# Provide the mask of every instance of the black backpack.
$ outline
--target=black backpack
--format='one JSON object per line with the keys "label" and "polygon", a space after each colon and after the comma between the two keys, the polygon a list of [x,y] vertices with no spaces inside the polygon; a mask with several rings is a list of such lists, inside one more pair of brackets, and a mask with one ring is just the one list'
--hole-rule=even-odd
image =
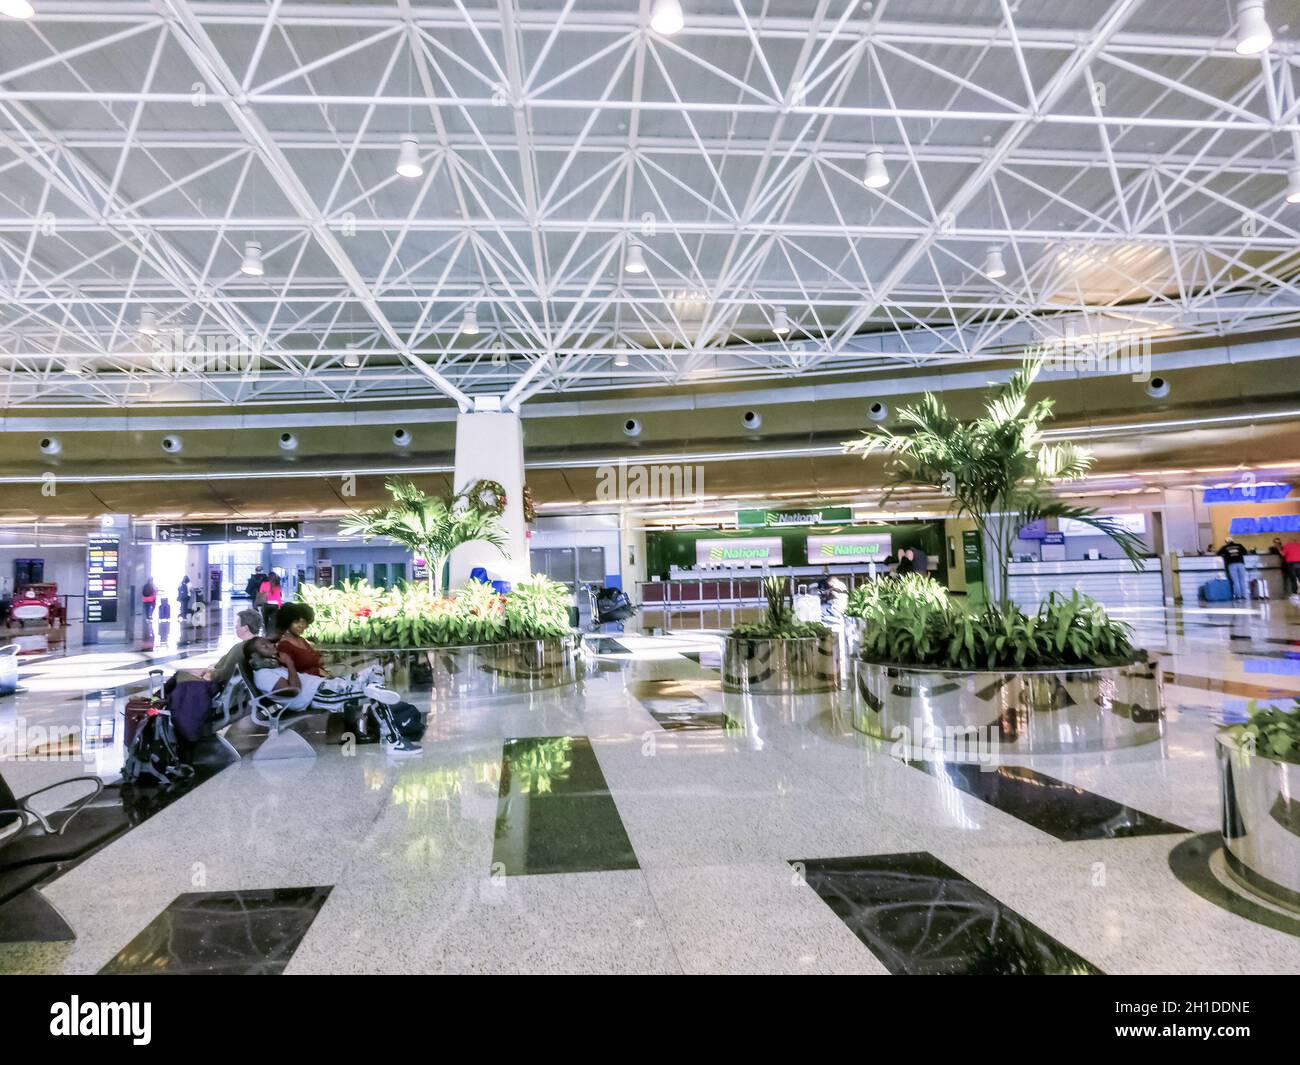
{"label": "black backpack", "polygon": [[167,786],[194,776],[194,768],[182,760],[170,713],[163,709],[157,709],[150,712],[140,725],[127,751],[122,771],[122,783],[138,786],[158,785]]}

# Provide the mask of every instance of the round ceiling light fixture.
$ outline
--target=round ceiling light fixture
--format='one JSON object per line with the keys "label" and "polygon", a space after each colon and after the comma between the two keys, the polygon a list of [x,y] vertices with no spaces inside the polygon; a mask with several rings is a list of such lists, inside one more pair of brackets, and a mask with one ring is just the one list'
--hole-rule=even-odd
{"label": "round ceiling light fixture", "polygon": [[1236,54],[1248,56],[1258,55],[1266,51],[1273,44],[1273,35],[1265,16],[1265,7],[1264,0],[1241,0],[1238,7],[1237,41],[1235,48]]}
{"label": "round ceiling light fixture", "polygon": [[628,245],[625,263],[625,272],[630,273],[645,273],[647,269],[642,245],[638,241],[633,241]]}
{"label": "round ceiling light fixture", "polygon": [[261,277],[264,273],[264,267],[262,257],[262,246],[260,242],[254,240],[245,243],[243,260],[240,269],[243,274],[253,277]]}
{"label": "round ceiling light fixture", "polygon": [[56,455],[60,453],[62,448],[61,441],[56,437],[48,437],[40,439],[39,446],[41,452],[47,455]]}
{"label": "round ceiling light fixture", "polygon": [[650,25],[655,32],[666,36],[676,34],[684,27],[684,17],[680,0],[655,0],[651,10]]}
{"label": "round ceiling light fixture", "polygon": [[417,138],[408,135],[401,138],[398,159],[396,166],[396,173],[404,178],[413,179],[422,176],[425,170],[420,159]]}
{"label": "round ceiling light fixture", "polygon": [[617,353],[614,357],[614,365],[617,367],[627,367],[629,364],[629,357],[627,353]]}
{"label": "round ceiling light fixture", "polygon": [[781,336],[787,335],[791,330],[788,314],[785,308],[779,308],[775,313],[772,329],[774,334]]}
{"label": "round ceiling light fixture", "polygon": [[359,354],[356,352],[354,344],[349,343],[347,346],[348,349],[344,355],[343,360],[343,364],[345,368],[354,369],[360,367],[361,361]]}
{"label": "round ceiling light fixture", "polygon": [[863,182],[864,186],[869,189],[880,189],[889,185],[891,180],[887,170],[883,153],[879,148],[873,148],[866,155],[866,167]]}
{"label": "round ceiling light fixture", "polygon": [[477,318],[477,313],[475,307],[468,307],[464,312],[461,331],[464,335],[471,336],[479,335],[480,329]]}
{"label": "round ceiling light fixture", "polygon": [[28,20],[34,17],[35,12],[31,3],[26,0],[0,0],[0,15],[19,20]]}
{"label": "round ceiling light fixture", "polygon": [[639,436],[642,430],[642,426],[639,420],[632,418],[625,420],[623,428],[624,435],[631,437]]}
{"label": "round ceiling light fixture", "polygon": [[294,434],[287,432],[280,434],[278,443],[281,449],[287,451],[294,451],[298,446],[298,439]]}

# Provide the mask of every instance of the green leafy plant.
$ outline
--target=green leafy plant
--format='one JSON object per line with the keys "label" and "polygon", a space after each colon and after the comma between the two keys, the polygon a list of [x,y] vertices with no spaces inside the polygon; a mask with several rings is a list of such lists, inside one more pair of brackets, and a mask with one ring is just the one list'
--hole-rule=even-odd
{"label": "green leafy plant", "polygon": [[803,622],[796,619],[793,608],[793,602],[786,579],[778,576],[767,576],[762,583],[766,606],[766,616],[762,621],[738,625],[731,630],[731,636],[760,639],[794,639],[826,636],[831,631],[824,625],[817,622]]}
{"label": "green leafy plant", "polygon": [[1300,765],[1300,698],[1296,698],[1291,708],[1287,709],[1273,705],[1261,705],[1254,699],[1247,704],[1248,721],[1228,726],[1224,731],[1234,736],[1245,749],[1266,758]]}
{"label": "green leafy plant", "polygon": [[441,591],[444,564],[453,549],[465,543],[486,542],[504,551],[507,541],[505,531],[497,513],[476,505],[462,495],[450,498],[430,496],[410,482],[393,480],[385,485],[393,499],[393,503],[348,515],[340,521],[340,531],[350,535],[359,535],[368,540],[374,537],[387,537],[408,548],[426,562],[428,591]]}
{"label": "green leafy plant", "polygon": [[490,643],[561,636],[569,633],[568,614],[569,592],[565,586],[540,574],[517,583],[512,592],[502,597],[490,586],[474,581],[449,596],[441,596],[421,584],[382,590],[359,580],[338,588],[305,585],[300,587],[300,598],[314,609],[315,619],[306,636],[317,644],[364,647],[413,648]]}
{"label": "green leafy plant", "polygon": [[889,461],[894,487],[905,485],[935,488],[954,498],[955,514],[972,520],[985,540],[995,545],[1000,601],[1007,602],[1012,545],[1021,527],[1049,518],[1071,519],[1091,526],[1112,539],[1137,567],[1144,547],[1139,537],[1093,509],[1072,505],[1051,495],[1052,482],[1080,479],[1092,466],[1092,455],[1070,443],[1050,444],[1044,437],[1043,424],[1052,417],[1053,403],[1049,398],[1030,404],[1029,392],[1042,368],[1042,359],[1027,361],[986,405],[985,416],[967,423],[954,418],[940,398],[928,392],[917,405],[899,411],[900,432],[881,427],[867,432],[862,439],[844,443],[844,451],[868,456],[882,452]]}
{"label": "green leafy plant", "polygon": [[1068,598],[1053,593],[1032,616],[1012,606],[990,606],[976,612],[929,580],[885,579],[858,595],[852,606],[863,621],[861,657],[869,661],[906,666],[956,670],[1087,668],[1130,663],[1144,656],[1132,646],[1129,626],[1109,618],[1099,603],[1076,591]]}

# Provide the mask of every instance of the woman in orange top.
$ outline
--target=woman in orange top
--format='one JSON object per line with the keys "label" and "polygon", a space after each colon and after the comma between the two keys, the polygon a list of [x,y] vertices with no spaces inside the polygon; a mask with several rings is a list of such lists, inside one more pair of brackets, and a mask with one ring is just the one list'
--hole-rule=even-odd
{"label": "woman in orange top", "polygon": [[304,603],[292,602],[279,607],[276,623],[280,635],[275,647],[281,655],[288,655],[292,660],[297,673],[330,678],[330,673],[324,668],[322,656],[302,635],[314,620],[314,610]]}

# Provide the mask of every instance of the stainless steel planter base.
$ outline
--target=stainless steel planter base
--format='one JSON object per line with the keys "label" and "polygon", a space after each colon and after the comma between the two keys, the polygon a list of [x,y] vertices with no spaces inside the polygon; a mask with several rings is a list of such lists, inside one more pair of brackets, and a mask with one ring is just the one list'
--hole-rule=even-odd
{"label": "stainless steel planter base", "polygon": [[974,734],[1009,754],[1086,752],[1138,745],[1158,740],[1165,730],[1162,683],[1158,668],[1145,662],[1117,667],[1052,671],[1019,671],[965,672],[922,669],[870,663],[857,658],[852,665],[853,725],[858,731],[884,739],[910,738],[912,746]]}
{"label": "stainless steel planter base", "polygon": [[579,674],[576,638],[568,636],[535,640],[419,649],[351,648],[321,648],[335,672],[351,671],[377,661],[384,667],[385,683],[399,692],[432,691],[434,700],[475,698],[535,692],[577,684]]}
{"label": "stainless steel planter base", "polygon": [[825,636],[794,639],[766,639],[729,636],[724,639],[722,662],[722,687],[724,692],[751,694],[810,694],[834,691],[840,687],[842,677],[839,637],[831,633]]}
{"label": "stainless steel planter base", "polygon": [[1246,753],[1232,734],[1222,733],[1215,738],[1219,773],[1225,870],[1243,888],[1293,912],[1300,913],[1300,766]]}

